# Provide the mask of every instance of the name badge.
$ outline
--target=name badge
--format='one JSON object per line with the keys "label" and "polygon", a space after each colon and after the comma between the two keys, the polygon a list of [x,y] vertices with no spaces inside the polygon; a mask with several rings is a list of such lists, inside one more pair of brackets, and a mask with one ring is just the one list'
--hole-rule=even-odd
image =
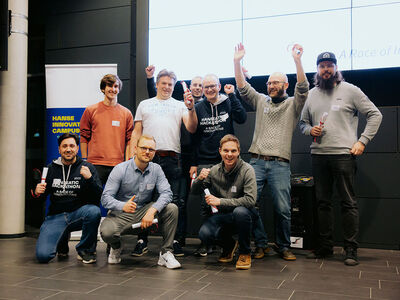
{"label": "name badge", "polygon": [[332,105],[331,108],[332,111],[339,111],[340,110],[340,106],[338,105]]}
{"label": "name badge", "polygon": [[232,186],[231,188],[231,192],[236,193],[237,191],[237,190],[236,186]]}
{"label": "name badge", "polygon": [[269,109],[269,107],[265,107],[264,110],[264,114],[268,113]]}
{"label": "name badge", "polygon": [[120,121],[112,121],[112,126],[114,126],[119,127],[120,125]]}

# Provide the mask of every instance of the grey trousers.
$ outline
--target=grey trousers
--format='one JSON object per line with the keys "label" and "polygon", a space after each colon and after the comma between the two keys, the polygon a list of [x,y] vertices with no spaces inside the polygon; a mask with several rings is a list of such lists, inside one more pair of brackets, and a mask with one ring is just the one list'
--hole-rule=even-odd
{"label": "grey trousers", "polygon": [[[113,249],[119,249],[121,245],[120,239],[122,234],[131,230],[131,225],[140,222],[153,203],[152,202],[132,213],[128,213],[121,211],[111,211],[103,221],[100,227],[100,231],[102,238],[106,243],[110,244]],[[176,231],[178,220],[178,209],[176,205],[170,202],[163,210],[156,215],[159,223],[159,228],[163,237],[163,242],[161,248],[161,252],[172,251],[173,247],[173,242]]]}

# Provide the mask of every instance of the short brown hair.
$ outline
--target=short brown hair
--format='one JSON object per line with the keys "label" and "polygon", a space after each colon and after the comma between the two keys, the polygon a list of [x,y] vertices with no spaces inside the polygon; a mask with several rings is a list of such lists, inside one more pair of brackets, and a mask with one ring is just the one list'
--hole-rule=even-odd
{"label": "short brown hair", "polygon": [[137,141],[137,146],[141,140],[144,139],[149,140],[153,140],[156,145],[156,142],[153,136],[144,134],[142,135],[141,135]]}
{"label": "short brown hair", "polygon": [[100,85],[100,89],[102,92],[104,91],[106,86],[112,87],[114,84],[114,83],[118,82],[119,86],[119,90],[122,90],[122,86],[123,86],[122,82],[118,76],[113,74],[106,74],[101,80]]}
{"label": "short brown hair", "polygon": [[177,81],[177,77],[176,75],[173,71],[169,71],[166,69],[161,70],[158,74],[156,79],[156,83],[158,83],[161,77],[165,77],[166,76],[174,80],[174,85]]}
{"label": "short brown hair", "polygon": [[224,136],[220,141],[220,148],[222,148],[223,144],[230,141],[236,142],[237,145],[240,152],[240,143],[239,139],[235,136],[231,134],[228,134]]}

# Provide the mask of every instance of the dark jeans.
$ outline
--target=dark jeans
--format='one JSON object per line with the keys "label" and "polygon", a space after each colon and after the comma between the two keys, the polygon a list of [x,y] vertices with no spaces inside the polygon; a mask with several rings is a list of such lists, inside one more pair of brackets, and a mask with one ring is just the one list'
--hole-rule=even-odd
{"label": "dark jeans", "polygon": [[247,208],[241,206],[236,208],[230,213],[217,213],[208,218],[199,230],[199,237],[203,244],[207,246],[217,244],[224,248],[228,245],[232,244],[232,236],[234,233],[238,233],[239,247],[239,254],[250,254],[251,251],[250,244],[252,225],[256,217],[253,211]]}
{"label": "dark jeans", "polygon": [[94,165],[96,169],[99,176],[99,178],[103,186],[106,184],[109,174],[110,174],[114,167],[113,166],[95,165]]}
{"label": "dark jeans", "polygon": [[332,208],[333,198],[332,200],[333,188],[335,187],[341,202],[342,222],[344,241],[344,247],[358,248],[358,244],[356,240],[359,224],[359,214],[354,189],[354,181],[356,170],[356,159],[351,155],[312,155],[312,166],[315,185],[318,210],[320,248],[332,249],[333,245],[333,212]]}
{"label": "dark jeans", "polygon": [[[185,214],[185,207],[186,202],[180,197],[181,173],[182,174],[180,153],[176,157],[168,156],[160,156],[156,154],[154,157],[153,162],[160,165],[170,185],[173,194],[173,198],[172,203],[176,204],[179,212],[177,232],[175,235],[175,239],[179,240],[182,236],[179,236],[184,229],[182,229],[183,225],[182,218]],[[148,232],[144,232],[140,234],[139,233],[138,238],[147,241]]]}

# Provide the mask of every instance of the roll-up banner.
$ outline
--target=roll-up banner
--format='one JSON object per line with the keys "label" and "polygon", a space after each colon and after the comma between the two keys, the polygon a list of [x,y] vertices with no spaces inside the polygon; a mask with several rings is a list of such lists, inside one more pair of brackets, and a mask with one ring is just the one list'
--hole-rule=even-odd
{"label": "roll-up banner", "polygon": [[117,64],[66,64],[64,65],[46,65],[46,115],[47,153],[46,160],[47,164],[59,156],[57,138],[64,133],[74,133],[79,135],[80,120],[84,111],[87,106],[104,100],[104,95],[100,90],[100,81],[105,74],[117,74]]}

